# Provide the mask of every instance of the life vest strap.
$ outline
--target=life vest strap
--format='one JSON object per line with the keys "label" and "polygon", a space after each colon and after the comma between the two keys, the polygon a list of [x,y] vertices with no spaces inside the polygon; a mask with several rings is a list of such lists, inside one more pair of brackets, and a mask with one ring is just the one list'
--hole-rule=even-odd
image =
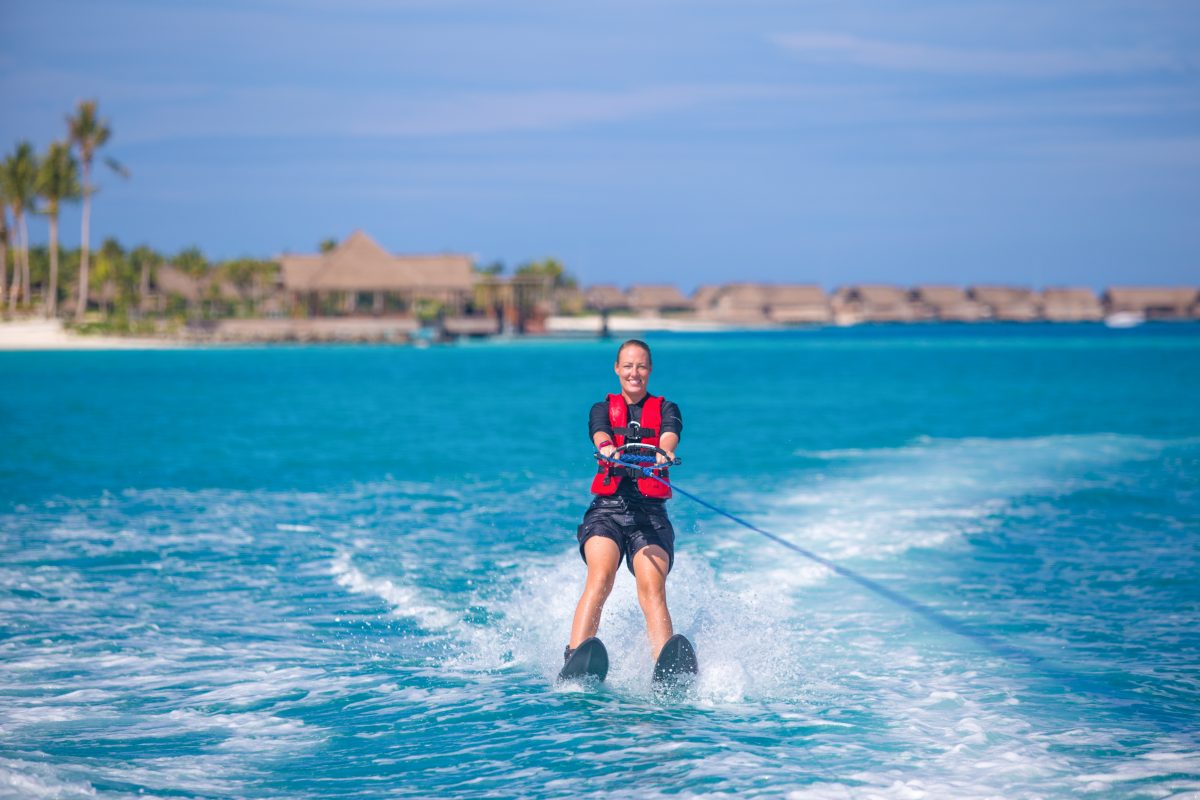
{"label": "life vest strap", "polygon": [[636,442],[642,439],[657,437],[657,432],[654,428],[621,426],[614,428],[614,434],[620,436],[627,437]]}

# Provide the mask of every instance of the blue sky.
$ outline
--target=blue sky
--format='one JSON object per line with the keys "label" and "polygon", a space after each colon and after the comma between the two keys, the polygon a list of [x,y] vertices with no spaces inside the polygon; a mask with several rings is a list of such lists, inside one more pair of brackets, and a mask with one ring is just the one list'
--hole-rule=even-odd
{"label": "blue sky", "polygon": [[[459,251],[509,263],[554,255],[585,282],[673,282],[683,287],[734,280],[816,282],[829,287],[858,281],[1033,284],[1200,283],[1200,7],[1190,0],[1015,2],[802,2],[671,0],[590,3],[447,0],[192,0],[0,0],[0,147],[28,137],[40,148],[64,132],[63,118],[80,98],[96,97],[115,132],[108,151],[133,171],[128,182],[104,174],[94,213],[94,242],[107,235],[172,252],[195,242],[214,258],[313,250],[320,239],[362,228],[395,252]],[[65,240],[77,241],[77,211],[67,214]],[[44,241],[44,222],[35,219],[30,233]]]}

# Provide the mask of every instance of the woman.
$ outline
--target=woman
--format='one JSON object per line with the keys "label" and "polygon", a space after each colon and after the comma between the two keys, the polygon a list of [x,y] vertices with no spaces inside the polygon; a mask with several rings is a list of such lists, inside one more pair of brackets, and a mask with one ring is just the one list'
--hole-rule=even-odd
{"label": "woman", "polygon": [[[665,502],[670,496],[670,488],[650,477],[635,477],[626,470],[602,462],[591,487],[595,497],[578,529],[579,550],[588,570],[585,588],[577,606],[569,643],[564,654],[564,663],[581,643],[597,633],[604,604],[611,591],[622,557],[635,577],[639,601],[644,614],[654,659],[674,632],[666,601],[665,581],[674,559],[674,530],[666,514]],[[682,419],[676,404],[648,394],[647,386],[652,370],[651,350],[645,342],[631,338],[620,346],[614,368],[621,392],[593,405],[588,425],[593,444],[602,455],[613,458],[616,447],[623,443],[640,442],[660,447],[667,455],[658,455],[658,464],[674,459],[682,428]]]}

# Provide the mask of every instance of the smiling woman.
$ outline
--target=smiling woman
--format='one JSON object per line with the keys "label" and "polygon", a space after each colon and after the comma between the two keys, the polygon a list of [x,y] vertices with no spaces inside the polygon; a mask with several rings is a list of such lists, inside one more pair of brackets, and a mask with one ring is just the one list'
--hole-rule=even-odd
{"label": "smiling woman", "polygon": [[[665,511],[665,502],[671,495],[669,488],[633,470],[601,460],[590,489],[595,496],[577,532],[580,553],[588,568],[586,584],[576,609],[564,662],[569,660],[574,649],[596,635],[605,603],[611,591],[622,559],[635,577],[639,602],[644,613],[652,654],[656,658],[674,632],[666,598],[665,580],[674,560],[674,530]],[[635,445],[658,449],[658,463],[673,460],[682,430],[682,418],[677,405],[647,393],[653,365],[649,345],[634,338],[620,345],[614,365],[621,391],[592,406],[588,428],[595,449],[606,459],[612,459],[615,453]]]}

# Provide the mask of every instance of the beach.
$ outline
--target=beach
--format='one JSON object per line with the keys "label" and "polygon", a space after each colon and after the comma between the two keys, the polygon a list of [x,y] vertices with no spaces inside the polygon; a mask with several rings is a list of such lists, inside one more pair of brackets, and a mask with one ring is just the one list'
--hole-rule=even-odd
{"label": "beach", "polygon": [[163,338],[112,336],[74,333],[68,330],[57,320],[31,319],[0,322],[0,351],[47,350],[88,350],[161,349],[175,347],[179,344]]}

